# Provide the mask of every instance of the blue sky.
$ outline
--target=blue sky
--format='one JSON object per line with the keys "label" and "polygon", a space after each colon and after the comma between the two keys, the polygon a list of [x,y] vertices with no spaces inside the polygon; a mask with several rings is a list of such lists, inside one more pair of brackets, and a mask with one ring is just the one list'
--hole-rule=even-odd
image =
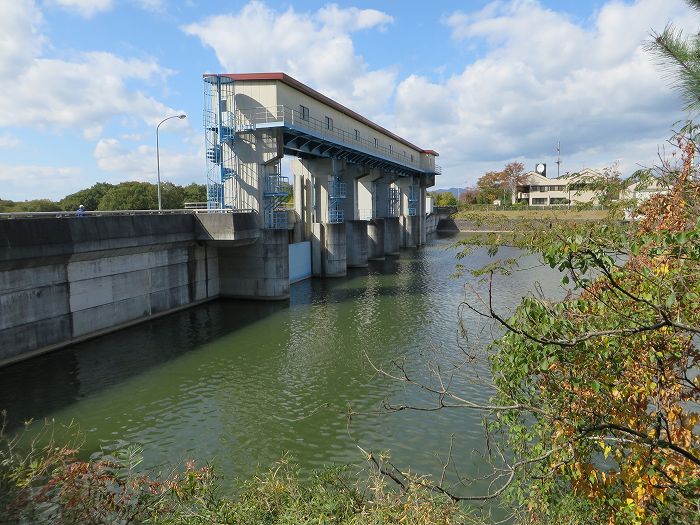
{"label": "blue sky", "polygon": [[202,72],[284,71],[421,146],[439,151],[443,172],[437,187],[470,186],[486,171],[498,169],[511,160],[523,161],[528,169],[543,160],[555,174],[556,142],[562,144],[562,172],[617,163],[624,176],[655,161],[675,122],[687,117],[677,96],[642,46],[652,29],[661,30],[670,20],[693,32],[700,20],[681,0],[500,0],[424,1],[402,0],[334,2],[155,0],[0,0],[0,109],[0,199],[58,198],[100,181],[155,180],[155,125],[164,117],[185,111],[189,119],[169,121],[161,127],[161,172],[164,179],[182,184],[205,181],[202,121]]}

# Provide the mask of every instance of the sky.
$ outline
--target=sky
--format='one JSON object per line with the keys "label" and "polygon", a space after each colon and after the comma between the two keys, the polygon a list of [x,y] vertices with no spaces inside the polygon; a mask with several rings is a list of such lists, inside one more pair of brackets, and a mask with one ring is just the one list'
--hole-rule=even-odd
{"label": "sky", "polygon": [[549,176],[556,175],[557,144],[561,143],[561,173],[616,164],[624,176],[656,162],[678,121],[688,118],[678,94],[643,45],[650,35],[672,21],[689,34],[696,33],[700,17],[681,0],[442,0],[326,1],[233,0],[0,0],[0,199],[59,198],[99,182],[156,181],[156,126],[163,118],[185,112],[189,118],[169,120],[160,127],[161,178],[179,184],[206,183],[202,114],[204,99],[202,74],[282,71],[424,148],[438,151],[442,171],[435,188],[468,187],[487,171],[500,169],[508,162],[521,161],[529,171],[539,162],[547,163]]}

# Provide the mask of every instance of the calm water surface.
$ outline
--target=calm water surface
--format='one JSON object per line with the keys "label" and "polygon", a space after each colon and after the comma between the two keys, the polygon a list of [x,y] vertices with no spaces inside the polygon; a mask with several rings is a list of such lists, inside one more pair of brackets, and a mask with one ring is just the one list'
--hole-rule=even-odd
{"label": "calm water surface", "polygon": [[[423,472],[440,472],[439,455],[447,451],[451,434],[455,436],[455,452],[463,472],[477,473],[481,461],[471,451],[483,449],[481,414],[462,410],[431,412],[404,411],[388,415],[376,415],[383,402],[418,404],[431,403],[415,387],[377,375],[370,362],[390,368],[392,361],[405,363],[412,376],[431,382],[425,363],[439,362],[443,368],[472,356],[483,356],[484,347],[496,332],[481,317],[462,311],[462,318],[469,332],[466,340],[458,332],[459,306],[468,284],[484,289],[473,277],[451,278],[456,263],[451,239],[438,239],[422,249],[402,251],[401,256],[370,263],[370,268],[350,271],[346,279],[310,280],[292,285],[290,302],[274,303],[224,300],[210,303],[0,370],[0,408],[7,408],[10,426],[16,428],[23,420],[51,418],[62,424],[75,420],[86,435],[86,451],[117,441],[142,444],[147,466],[176,465],[189,458],[213,463],[226,478],[245,477],[272,464],[285,450],[305,468],[363,460],[357,445],[367,450],[390,450],[395,464]],[[503,312],[517,303],[539,281],[555,294],[557,277],[549,270],[525,260],[519,272],[495,282],[495,303]],[[454,375],[452,386],[468,399],[484,402],[490,393],[479,379],[489,373],[479,358],[469,362],[468,372]],[[484,251],[477,251],[461,262],[476,268],[490,261]],[[348,407],[361,414],[347,420]],[[504,251],[498,257],[513,256],[515,251]]]}

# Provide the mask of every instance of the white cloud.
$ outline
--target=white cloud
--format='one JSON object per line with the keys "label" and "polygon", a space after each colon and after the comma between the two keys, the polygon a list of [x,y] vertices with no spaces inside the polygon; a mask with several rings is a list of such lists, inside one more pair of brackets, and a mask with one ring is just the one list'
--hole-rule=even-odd
{"label": "white cloud", "polygon": [[8,132],[7,132],[0,135],[0,149],[8,149],[13,148],[19,146],[22,142]]}
{"label": "white cloud", "polygon": [[[107,52],[83,52],[71,61],[42,57],[40,43],[43,39],[39,31],[41,17],[32,1],[21,1],[8,11],[8,16],[0,17],[0,29],[7,37],[0,37],[0,91],[14,95],[0,97],[0,126],[56,126],[83,129],[86,139],[95,140],[109,119],[119,115],[133,117],[150,125],[156,124],[162,115],[180,111],[169,107],[141,91],[126,85],[137,81],[149,86],[158,82],[162,83],[174,72],[161,66],[154,60],[123,58]],[[18,89],[17,86],[45,86],[50,81],[50,89],[41,90],[41,97],[32,89]]]}
{"label": "white cloud", "polygon": [[[534,0],[494,1],[475,14],[454,13],[444,19],[456,45],[480,50],[480,58],[443,82],[435,82],[423,77],[409,76],[397,86],[393,125],[400,134],[411,135],[418,144],[436,149],[448,163],[439,185],[446,187],[472,183],[487,170],[497,169],[510,160],[523,159],[529,169],[540,159],[550,163],[550,174],[556,171],[555,145],[562,140],[562,171],[605,165],[619,159],[623,169],[635,170],[638,163],[650,164],[657,154],[656,145],[665,141],[674,122],[682,117],[681,103],[643,45],[653,27],[660,29],[671,19],[683,27],[692,22],[689,9],[682,0],[639,0],[632,4],[613,1],[602,7],[594,16],[589,27],[577,24],[563,14],[546,8]],[[418,119],[427,125],[415,126]]]}
{"label": "white cloud", "polygon": [[0,97],[0,125],[21,124],[26,123],[72,127],[85,127],[92,128],[104,124],[109,118],[119,115],[133,115],[150,124],[158,123],[159,116],[178,111],[139,91],[127,88],[125,80],[150,81],[167,77],[171,72],[154,62],[135,59],[125,59],[103,51],[82,54],[80,63],[61,60],[36,58],[19,76],[0,79],[0,88],[9,93],[12,85],[42,85],[48,77],[51,81],[51,89],[44,90],[41,97],[37,97],[31,90],[16,90],[16,97]]}
{"label": "white cloud", "polygon": [[50,0],[49,3],[53,4],[65,9],[76,13],[86,18],[90,18],[97,13],[110,10],[113,6],[113,0]]}
{"label": "white cloud", "polygon": [[[96,144],[93,154],[100,169],[115,174],[114,182],[133,180],[155,183],[157,179],[156,154],[156,146],[138,145],[126,145],[114,138],[103,138]],[[161,146],[160,151],[160,164],[161,180],[182,184],[190,183],[193,179],[193,174],[202,174],[203,164],[203,152],[194,149],[190,152],[177,151]]]}
{"label": "white cloud", "polygon": [[316,18],[327,28],[333,28],[339,31],[350,32],[377,27],[381,30],[385,30],[393,21],[393,17],[380,11],[373,9],[359,9],[354,7],[341,9],[335,4],[330,4],[320,9],[316,14]]}
{"label": "white cloud", "polygon": [[335,5],[325,6],[315,13],[298,12],[291,8],[283,12],[276,12],[261,1],[253,0],[236,13],[215,16],[183,27],[185,33],[199,38],[202,43],[213,48],[222,67],[231,72],[283,71],[348,106],[370,115],[380,112],[392,95],[397,74],[394,68],[372,70],[355,51],[351,35],[354,31],[385,28],[394,21],[391,16],[373,9],[341,8]]}
{"label": "white cloud", "polygon": [[45,39],[40,35],[39,28],[43,21],[42,16],[32,0],[0,0],[2,16],[0,16],[0,78],[19,74],[30,64],[32,60],[40,51]]}
{"label": "white cloud", "polygon": [[81,169],[72,167],[59,167],[40,165],[0,165],[0,199],[21,200],[28,200],[42,198],[55,198],[63,196],[82,188]]}

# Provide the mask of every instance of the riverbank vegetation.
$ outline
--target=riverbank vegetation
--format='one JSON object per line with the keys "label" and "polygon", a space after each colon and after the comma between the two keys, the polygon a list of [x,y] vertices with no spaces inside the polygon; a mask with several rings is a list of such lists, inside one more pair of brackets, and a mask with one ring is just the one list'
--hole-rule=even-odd
{"label": "riverbank vegetation", "polygon": [[[46,425],[41,435],[29,439],[26,434],[11,438],[4,434],[0,434],[0,524],[62,525],[67,524],[95,525],[110,524],[208,525],[215,524],[258,525],[327,524],[365,525],[398,524],[448,525],[476,523],[466,512],[443,495],[430,492],[417,483],[405,491],[391,490],[385,478],[372,471],[365,473],[346,467],[336,467],[302,477],[293,463],[284,457],[267,471],[241,482],[234,494],[224,493],[212,467],[187,463],[183,470],[157,474],[140,470],[141,450],[133,446],[105,449],[82,459],[76,428],[60,433],[76,436],[73,443],[60,443],[52,438],[52,425]],[[373,458],[371,463],[380,467],[382,458]]]}
{"label": "riverbank vegetation", "polygon": [[[147,210],[153,210],[158,209],[157,185],[144,182],[129,181],[113,185],[105,182],[97,183],[92,186],[69,195],[58,201],[43,199],[24,201],[0,200],[0,213],[75,211],[81,203],[88,211]],[[164,209],[183,209],[186,202],[206,202],[206,185],[193,183],[183,187],[169,182],[163,182],[161,186],[161,193],[162,205]]]}

